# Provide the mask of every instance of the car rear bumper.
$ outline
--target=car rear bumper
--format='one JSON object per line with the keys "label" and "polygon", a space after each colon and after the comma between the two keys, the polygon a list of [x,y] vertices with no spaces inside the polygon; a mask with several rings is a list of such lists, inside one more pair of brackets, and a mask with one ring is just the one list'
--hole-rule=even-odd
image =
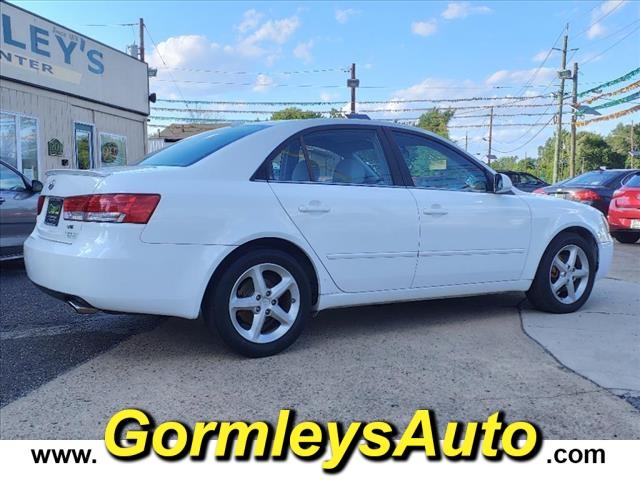
{"label": "car rear bumper", "polygon": [[600,279],[605,277],[608,273],[610,269],[612,263],[614,250],[614,245],[613,241],[609,242],[599,243],[598,270],[596,275],[596,279]]}
{"label": "car rear bumper", "polygon": [[[33,233],[24,244],[25,265],[28,276],[35,284],[53,292],[63,299],[80,299],[96,309],[117,312],[152,314],[193,318],[198,316],[203,295],[214,269],[233,247],[205,245],[148,244],[140,241],[140,233],[136,226],[113,225],[105,228],[111,231],[103,236],[109,240],[101,244],[99,239],[67,244],[44,239]],[[118,232],[117,227],[124,227]]]}

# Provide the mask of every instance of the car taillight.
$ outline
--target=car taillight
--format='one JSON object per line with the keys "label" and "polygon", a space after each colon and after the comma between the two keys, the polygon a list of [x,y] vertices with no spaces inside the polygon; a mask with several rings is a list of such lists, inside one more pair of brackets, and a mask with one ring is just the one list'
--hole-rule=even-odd
{"label": "car taillight", "polygon": [[37,215],[41,215],[40,214],[42,211],[44,204],[45,199],[46,197],[41,195],[38,199],[37,206]]}
{"label": "car taillight", "polygon": [[126,223],[146,224],[157,206],[161,195],[153,194],[120,194],[102,194],[75,196],[65,198],[63,204],[63,218],[70,221]]}
{"label": "car taillight", "polygon": [[571,192],[572,199],[582,202],[591,201],[597,201],[601,199],[601,196],[596,192],[592,190],[578,190]]}
{"label": "car taillight", "polygon": [[545,195],[547,194],[544,189],[545,188],[538,188],[532,191],[534,192],[531,193],[536,194]]}

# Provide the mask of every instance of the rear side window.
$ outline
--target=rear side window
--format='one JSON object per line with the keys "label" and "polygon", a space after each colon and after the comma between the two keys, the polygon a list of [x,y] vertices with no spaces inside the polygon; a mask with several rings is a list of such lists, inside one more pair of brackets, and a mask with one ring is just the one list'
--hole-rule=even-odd
{"label": "rear side window", "polygon": [[640,173],[638,173],[631,177],[625,184],[625,186],[638,188],[639,186],[640,188]]}
{"label": "rear side window", "polygon": [[300,138],[298,137],[289,141],[272,160],[268,166],[267,178],[274,181],[289,182],[305,182],[309,181],[308,169],[301,143]]}
{"label": "rear side window", "polygon": [[603,186],[612,180],[614,180],[619,174],[619,172],[602,170],[603,171],[594,171],[585,173],[567,181],[562,186]]}
{"label": "rear side window", "polygon": [[186,166],[194,164],[209,155],[238,140],[258,131],[268,128],[268,125],[256,124],[244,124],[239,126],[226,127],[208,131],[180,141],[168,147],[147,156],[141,163],[144,165],[167,166]]}
{"label": "rear side window", "polygon": [[337,129],[318,131],[292,138],[266,163],[266,178],[271,181],[288,182],[308,182],[332,184],[367,185],[393,185],[392,175],[381,143],[375,130],[361,129]]}

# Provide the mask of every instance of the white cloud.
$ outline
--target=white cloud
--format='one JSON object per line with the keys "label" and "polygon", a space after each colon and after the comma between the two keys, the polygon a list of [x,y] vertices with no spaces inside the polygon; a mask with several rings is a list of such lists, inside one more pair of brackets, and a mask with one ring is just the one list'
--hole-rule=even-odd
{"label": "white cloud", "polygon": [[253,91],[258,92],[263,92],[270,89],[274,84],[274,80],[266,74],[259,74],[257,77],[253,87]]}
{"label": "white cloud", "polygon": [[361,13],[361,11],[353,8],[349,8],[347,9],[335,9],[335,16],[337,22],[344,24],[348,22],[350,18]]}
{"label": "white cloud", "polygon": [[301,42],[294,48],[293,53],[295,57],[301,59],[305,63],[309,63],[313,60],[313,56],[311,50],[314,45],[313,39],[306,42]]}
{"label": "white cloud", "polygon": [[541,67],[538,72],[538,68],[521,70],[500,70],[495,72],[486,79],[486,85],[494,85],[503,82],[511,82],[517,84],[521,84],[530,80],[536,71],[535,80],[537,82],[546,82],[550,81],[556,77],[557,73],[555,68],[547,67]]}
{"label": "white cloud", "polygon": [[259,12],[254,9],[251,9],[244,12],[242,22],[235,27],[240,33],[244,33],[248,31],[256,28],[263,17],[263,14]]}
{"label": "white cloud", "polygon": [[593,10],[591,17],[592,24],[588,29],[586,34],[589,39],[594,39],[603,36],[607,31],[607,30],[599,19],[605,20],[603,17],[611,13],[615,10],[620,11],[629,0],[606,0]]}
{"label": "white cloud", "polygon": [[326,102],[337,100],[341,96],[337,93],[333,92],[327,92],[323,91],[322,93],[321,91],[320,97],[321,101]]}
{"label": "white cloud", "polygon": [[[283,18],[267,18],[255,10],[247,10],[243,15],[240,23],[231,28],[239,34],[233,43],[225,44],[217,43],[204,35],[181,35],[168,38],[158,43],[156,48],[148,54],[148,62],[153,67],[160,67],[157,78],[150,79],[151,86],[158,95],[166,98],[177,93],[179,89],[185,97],[207,95],[224,91],[255,88],[257,92],[266,90],[274,82],[262,77],[256,80],[255,84],[239,77],[231,76],[212,76],[210,71],[230,72],[247,71],[259,71],[267,67],[272,67],[282,56],[285,45],[299,28],[301,24],[299,18],[295,15]],[[190,82],[180,82],[186,78]],[[164,68],[165,64],[172,68]]]}
{"label": "white cloud", "polygon": [[556,52],[552,51],[550,55],[548,50],[542,50],[536,54],[532,57],[532,61],[537,62],[543,62],[549,53],[549,58],[552,58],[556,56]]}
{"label": "white cloud", "polygon": [[414,34],[425,37],[429,36],[437,32],[437,22],[434,18],[426,21],[416,21],[411,24],[411,30]]}
{"label": "white cloud", "polygon": [[242,54],[249,56],[260,56],[266,52],[261,43],[271,43],[279,45],[286,43],[299,27],[301,23],[296,15],[278,20],[269,20],[261,25],[249,35],[241,40],[237,46],[237,50]]}
{"label": "white cloud", "polygon": [[607,30],[603,27],[601,23],[595,23],[588,29],[586,34],[589,39],[593,39],[604,35],[606,31]]}
{"label": "white cloud", "polygon": [[449,20],[464,18],[476,14],[484,14],[489,13],[492,11],[489,7],[481,5],[473,5],[469,2],[452,2],[447,5],[447,7],[441,14],[444,19]]}

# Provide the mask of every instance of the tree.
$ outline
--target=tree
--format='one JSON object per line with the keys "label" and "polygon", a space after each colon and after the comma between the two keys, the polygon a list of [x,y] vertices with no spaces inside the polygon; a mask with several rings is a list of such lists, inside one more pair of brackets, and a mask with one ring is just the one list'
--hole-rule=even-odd
{"label": "tree", "polygon": [[308,110],[303,110],[299,108],[295,107],[291,107],[281,110],[277,111],[272,114],[271,120],[281,120],[304,119],[321,118],[321,114]]}
{"label": "tree", "polygon": [[[640,161],[637,159],[633,159],[630,154],[631,146],[631,125],[624,125],[620,123],[609,133],[605,140],[615,154],[626,160],[625,166],[632,169],[634,165],[638,165]],[[633,129],[634,143],[634,150],[640,150],[640,125],[634,125]]]}
{"label": "tree", "polygon": [[332,107],[329,113],[329,118],[343,118],[345,117],[344,113],[340,110]]}
{"label": "tree", "polygon": [[446,109],[442,110],[434,108],[424,113],[420,116],[417,125],[418,127],[435,133],[445,138],[449,138],[448,124],[456,111],[453,109]]}

